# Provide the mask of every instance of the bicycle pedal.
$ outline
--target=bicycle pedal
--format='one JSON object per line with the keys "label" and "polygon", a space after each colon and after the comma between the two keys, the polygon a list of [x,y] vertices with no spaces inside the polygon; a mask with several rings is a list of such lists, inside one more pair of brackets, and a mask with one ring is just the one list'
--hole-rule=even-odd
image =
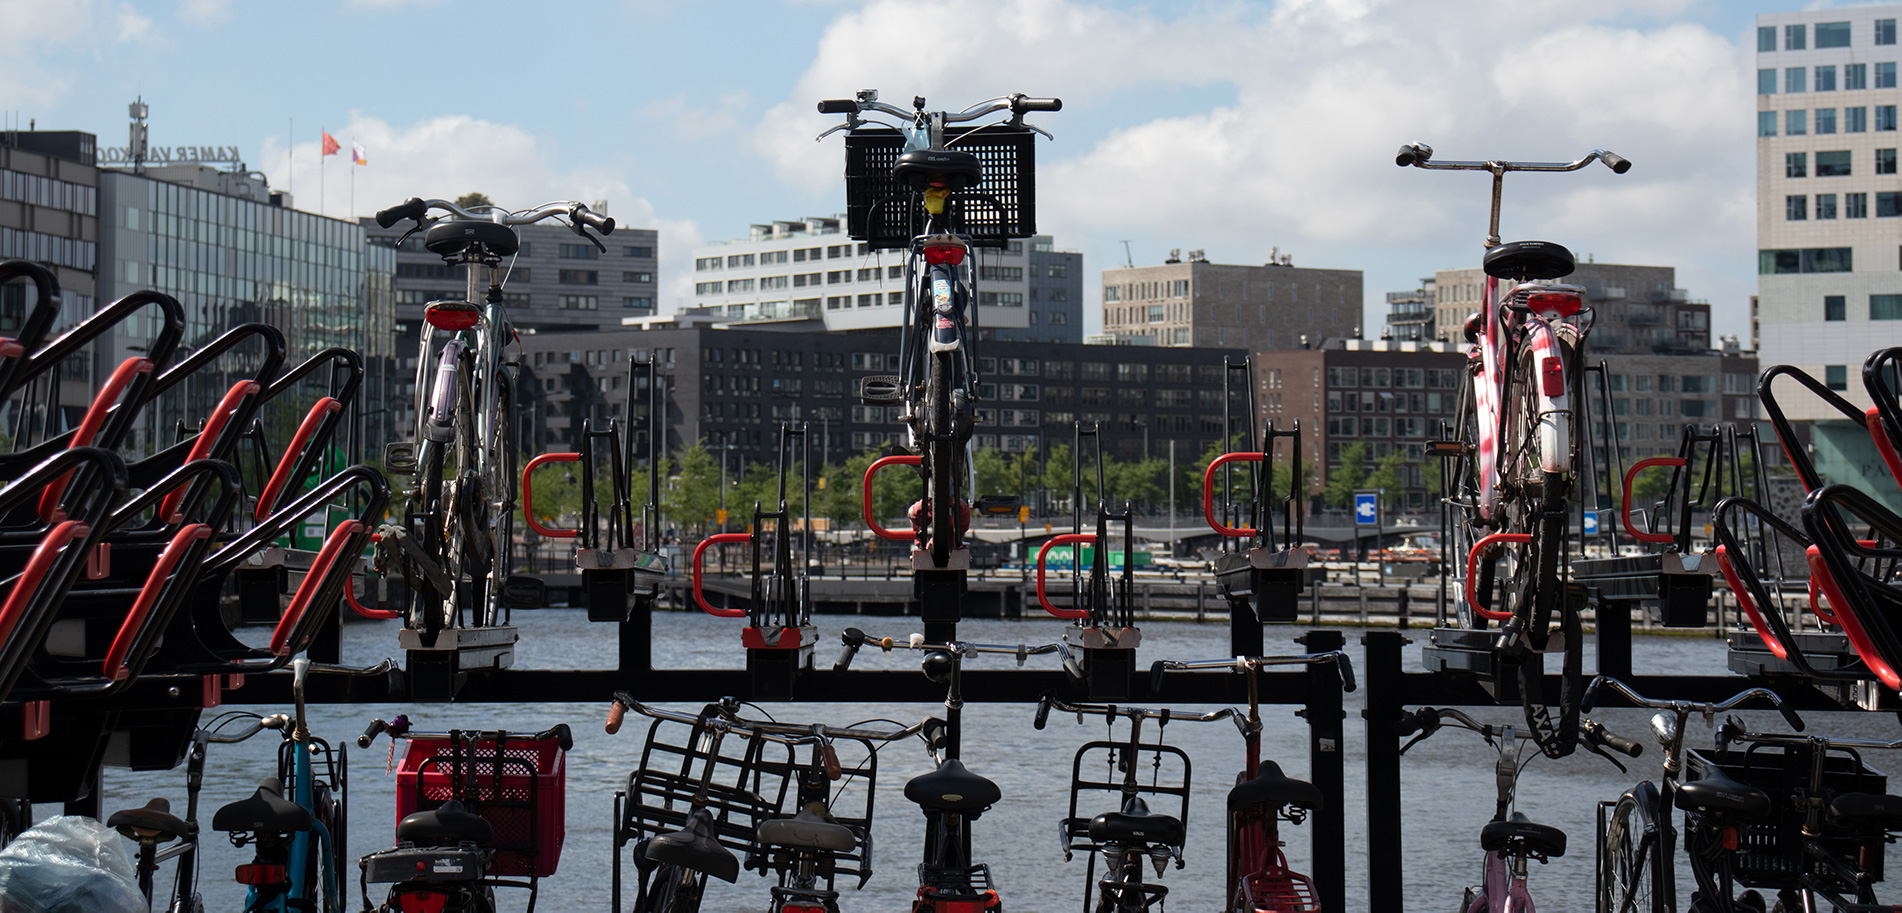
{"label": "bicycle pedal", "polygon": [[896,375],[869,375],[860,378],[858,396],[864,405],[894,405],[902,402],[902,394],[901,379]]}
{"label": "bicycle pedal", "polygon": [[1463,457],[1473,452],[1472,446],[1462,441],[1454,440],[1437,440],[1425,442],[1425,453],[1430,456],[1447,457]]}
{"label": "bicycle pedal", "polygon": [[413,473],[417,465],[416,443],[409,441],[391,441],[384,446],[384,464],[386,471],[397,473]]}

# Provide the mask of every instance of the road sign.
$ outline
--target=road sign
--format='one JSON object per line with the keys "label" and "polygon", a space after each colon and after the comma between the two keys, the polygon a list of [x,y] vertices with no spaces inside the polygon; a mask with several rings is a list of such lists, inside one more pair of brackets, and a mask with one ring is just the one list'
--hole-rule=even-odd
{"label": "road sign", "polygon": [[1354,522],[1356,526],[1379,526],[1378,491],[1356,491],[1353,496]]}
{"label": "road sign", "polygon": [[1598,511],[1586,511],[1583,513],[1582,528],[1583,535],[1596,535],[1599,531]]}

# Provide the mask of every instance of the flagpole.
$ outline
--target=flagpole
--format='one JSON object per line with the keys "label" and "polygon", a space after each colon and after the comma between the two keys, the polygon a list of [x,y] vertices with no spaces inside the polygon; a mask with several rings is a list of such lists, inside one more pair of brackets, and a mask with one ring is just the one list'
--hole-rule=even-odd
{"label": "flagpole", "polygon": [[345,215],[345,219],[354,221],[355,217],[354,212],[354,177],[357,166],[356,161],[356,145],[353,137],[352,165],[349,171],[350,175],[350,179],[349,208]]}
{"label": "flagpole", "polygon": [[[320,199],[319,214],[323,216],[327,202],[325,182],[327,170],[327,155],[323,153],[322,144],[320,139]],[[320,135],[328,136],[326,129]]]}
{"label": "flagpole", "polygon": [[287,135],[287,170],[285,186],[286,194],[294,197],[294,139],[295,135],[294,126],[294,118],[287,119],[289,131]]}

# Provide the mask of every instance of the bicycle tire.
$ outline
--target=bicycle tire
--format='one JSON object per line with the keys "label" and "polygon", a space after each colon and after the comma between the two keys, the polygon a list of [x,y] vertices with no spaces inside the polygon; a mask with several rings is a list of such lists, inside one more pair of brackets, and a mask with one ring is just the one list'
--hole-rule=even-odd
{"label": "bicycle tire", "polygon": [[[444,557],[444,529],[439,519],[444,513],[445,474],[448,448],[447,443],[428,438],[429,417],[426,413],[419,417],[418,438],[420,442],[415,480],[408,502],[410,513],[405,518],[405,525],[423,553],[438,561],[438,566],[448,570]],[[424,632],[429,643],[443,627],[444,605],[454,594],[439,592],[424,573],[408,557],[404,561],[406,584],[411,598],[405,627]]]}
{"label": "bicycle tire", "polygon": [[[1469,445],[1464,454],[1453,461],[1452,476],[1446,487],[1447,495],[1460,504],[1450,530],[1453,552],[1447,556],[1460,584],[1459,594],[1454,600],[1459,628],[1485,630],[1489,620],[1478,614],[1465,598],[1466,560],[1473,546],[1487,531],[1478,507],[1480,495],[1477,405],[1473,390],[1475,379],[1470,371],[1463,371],[1464,379],[1456,404],[1453,438]],[[1494,589],[1493,562],[1487,561],[1481,569],[1481,576],[1472,589],[1488,606]]]}
{"label": "bicycle tire", "polygon": [[959,352],[932,352],[927,387],[927,399],[931,406],[927,418],[926,467],[929,483],[927,495],[931,504],[929,549],[934,566],[945,567],[956,544],[958,458],[963,450],[955,440],[956,418],[953,405],[958,377],[956,361]]}
{"label": "bicycle tire", "polygon": [[[1514,561],[1507,589],[1513,610],[1529,647],[1518,668],[1523,710],[1543,754],[1556,759],[1570,755],[1576,746],[1582,683],[1582,627],[1568,594],[1561,564],[1568,538],[1568,474],[1544,471],[1540,445],[1541,407],[1536,381],[1540,364],[1537,349],[1523,345],[1511,381],[1516,389],[1508,396],[1508,428],[1516,435],[1507,471],[1510,484],[1502,508],[1507,530],[1529,535],[1520,560]],[[1564,644],[1558,722],[1554,724],[1544,695],[1544,659],[1555,614],[1559,619],[1559,633]],[[1574,348],[1560,340],[1561,357],[1570,365]]]}
{"label": "bicycle tire", "polygon": [[691,870],[674,864],[666,864],[655,870],[646,892],[637,899],[635,913],[698,913],[701,904],[703,888],[697,874]]}
{"label": "bicycle tire", "polygon": [[1663,913],[1669,905],[1668,898],[1675,890],[1669,863],[1669,849],[1652,825],[1651,804],[1646,798],[1657,796],[1648,781],[1621,796],[1606,824],[1603,845],[1600,849],[1597,910],[1601,913]]}
{"label": "bicycle tire", "polygon": [[487,624],[486,607],[490,567],[488,462],[478,435],[477,404],[485,401],[477,389],[491,379],[476,376],[477,362],[473,348],[465,348],[459,378],[454,432],[457,480],[449,509],[444,512],[446,553],[452,567],[456,623]]}

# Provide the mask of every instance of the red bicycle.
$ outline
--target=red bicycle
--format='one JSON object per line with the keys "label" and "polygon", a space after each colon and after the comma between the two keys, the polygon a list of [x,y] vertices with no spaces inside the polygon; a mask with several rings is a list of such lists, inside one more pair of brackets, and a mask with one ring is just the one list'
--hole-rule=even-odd
{"label": "red bicycle", "polygon": [[1201,661],[1159,661],[1152,666],[1152,692],[1164,671],[1225,669],[1247,676],[1248,715],[1237,723],[1245,739],[1245,763],[1227,797],[1227,910],[1237,913],[1311,913],[1320,909],[1311,877],[1290,870],[1279,833],[1280,821],[1299,825],[1323,803],[1320,790],[1308,782],[1287,777],[1275,761],[1260,758],[1261,717],[1257,673],[1265,666],[1333,663],[1346,692],[1356,689],[1351,660],[1342,650],[1323,653],[1279,656],[1236,657]]}

